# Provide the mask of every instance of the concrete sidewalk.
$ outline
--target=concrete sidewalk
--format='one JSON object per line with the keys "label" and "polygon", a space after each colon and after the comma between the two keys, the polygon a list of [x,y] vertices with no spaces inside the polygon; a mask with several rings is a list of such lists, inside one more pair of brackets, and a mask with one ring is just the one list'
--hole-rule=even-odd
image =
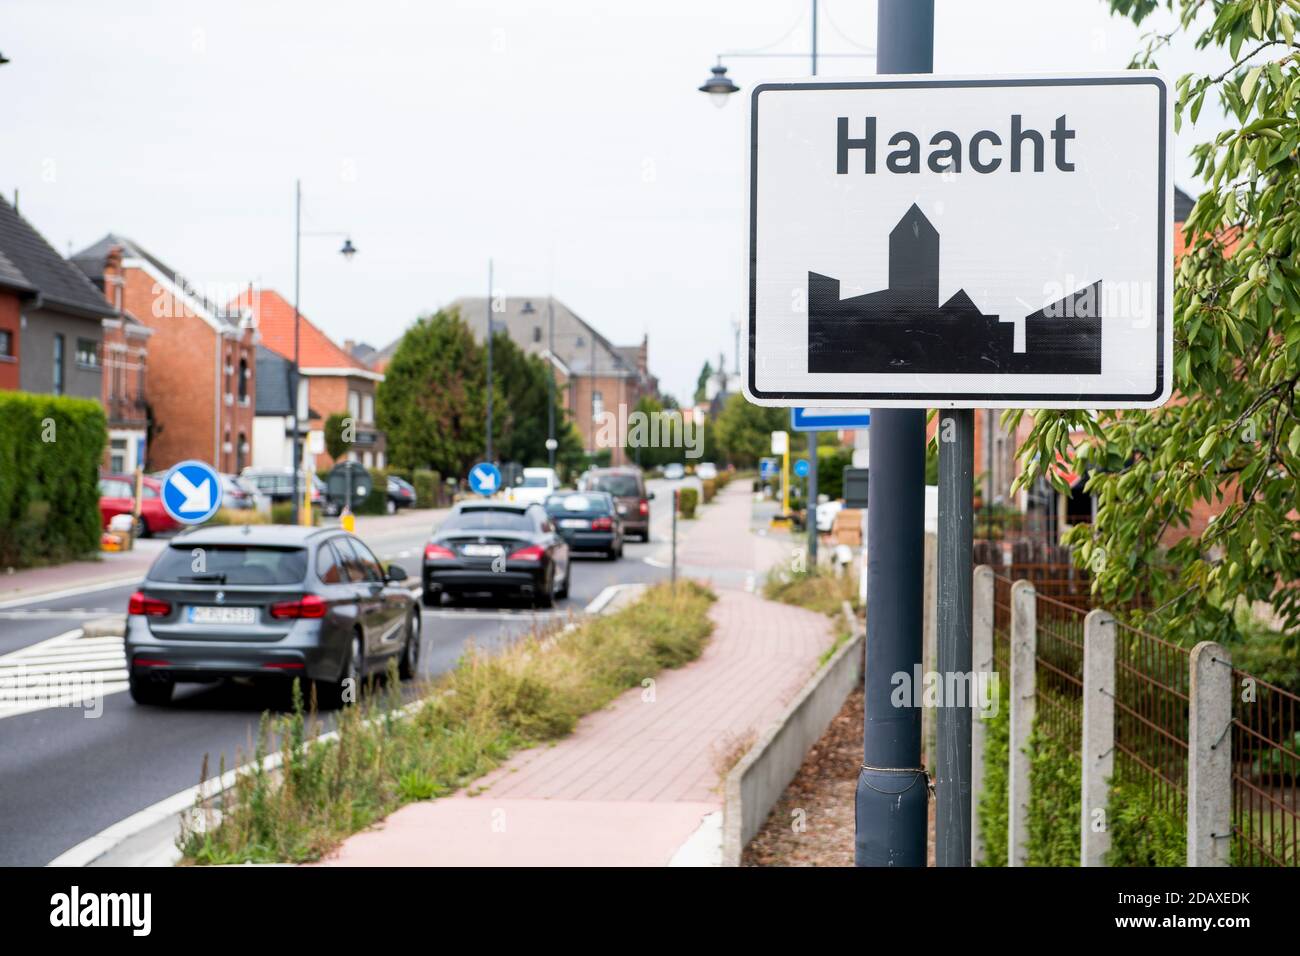
{"label": "concrete sidewalk", "polygon": [[550,746],[522,752],[466,790],[445,799],[409,804],[372,830],[351,837],[323,865],[706,865],[720,862],[722,777],[733,760],[776,718],[816,668],[819,656],[833,641],[832,622],[820,614],[765,600],[733,583],[762,571],[785,550],[750,533],[748,488],[728,488],[692,525],[683,566],[713,579],[719,598],[711,611],[715,632],[699,661],[658,674],[652,687],[628,690],[605,709],[582,719],[574,734]]}

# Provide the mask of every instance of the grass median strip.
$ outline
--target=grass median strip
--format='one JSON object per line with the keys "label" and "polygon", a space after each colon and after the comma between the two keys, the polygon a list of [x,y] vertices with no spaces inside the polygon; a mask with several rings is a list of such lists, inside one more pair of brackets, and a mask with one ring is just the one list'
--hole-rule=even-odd
{"label": "grass median strip", "polygon": [[[318,859],[346,837],[365,828],[408,802],[447,795],[502,763],[514,751],[568,735],[582,717],[665,668],[678,667],[698,657],[713,628],[707,611],[715,596],[704,587],[683,580],[674,591],[666,584],[649,588],[639,600],[614,614],[589,618],[568,629],[540,630],[494,655],[471,649],[453,670],[434,683],[418,706],[404,706],[397,680],[340,714],[336,739],[309,744],[320,731],[315,718],[299,704],[290,715],[263,718],[252,766],[212,805],[200,807],[178,840],[184,863],[304,862]],[[260,769],[271,740],[279,741],[282,763],[276,772]]]}

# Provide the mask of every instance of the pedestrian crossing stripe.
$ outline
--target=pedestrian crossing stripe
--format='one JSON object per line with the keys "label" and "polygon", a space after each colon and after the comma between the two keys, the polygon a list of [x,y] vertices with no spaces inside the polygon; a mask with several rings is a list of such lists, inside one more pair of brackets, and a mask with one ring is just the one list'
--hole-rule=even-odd
{"label": "pedestrian crossing stripe", "polygon": [[83,707],[91,717],[91,710],[99,712],[99,702],[106,696],[128,689],[128,675],[122,637],[84,637],[81,629],[75,629],[5,655],[0,655],[0,719],[55,707]]}

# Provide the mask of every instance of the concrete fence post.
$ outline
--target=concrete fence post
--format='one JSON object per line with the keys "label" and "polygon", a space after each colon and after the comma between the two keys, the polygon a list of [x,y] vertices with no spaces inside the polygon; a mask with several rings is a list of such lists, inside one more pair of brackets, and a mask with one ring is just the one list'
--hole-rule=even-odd
{"label": "concrete fence post", "polygon": [[1116,628],[1114,617],[1104,609],[1094,609],[1085,617],[1084,628],[1081,765],[1081,867],[1103,867],[1111,843],[1109,819],[1109,782],[1113,775],[1114,759],[1115,648]]}
{"label": "concrete fence post", "polygon": [[1231,734],[1233,684],[1230,656],[1220,644],[1206,641],[1194,646],[1190,658],[1190,694],[1188,731],[1187,866],[1230,866],[1232,789]]}
{"label": "concrete fence post", "polygon": [[1011,590],[1010,705],[1008,825],[1008,866],[1027,866],[1029,836],[1030,760],[1027,751],[1035,720],[1036,702],[1035,664],[1036,660],[1036,590],[1030,581],[1020,580],[1013,584]]}
{"label": "concrete fence post", "polygon": [[[999,677],[993,674],[994,664],[993,632],[994,626],[994,571],[989,566],[981,565],[974,569],[972,593],[972,654],[973,672],[972,689],[975,695],[971,706],[978,707],[980,699],[979,688],[986,685],[996,696]],[[972,727],[971,784],[972,811],[971,816],[971,859],[974,866],[985,860],[985,852],[978,811],[979,802],[984,786],[984,755],[987,733],[983,711],[973,713]]]}

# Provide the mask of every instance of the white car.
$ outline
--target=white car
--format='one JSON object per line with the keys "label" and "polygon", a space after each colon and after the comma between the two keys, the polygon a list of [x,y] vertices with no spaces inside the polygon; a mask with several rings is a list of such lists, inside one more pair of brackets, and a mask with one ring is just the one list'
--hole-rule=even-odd
{"label": "white car", "polygon": [[506,494],[507,500],[519,504],[534,503],[543,504],[559,488],[560,482],[555,470],[545,467],[524,468],[521,482],[511,487]]}
{"label": "white car", "polygon": [[685,474],[684,466],[680,463],[670,463],[665,466],[663,472],[663,477],[667,480],[680,480],[684,478]]}
{"label": "white car", "polygon": [[695,472],[696,476],[702,480],[716,479],[718,474],[717,469],[715,464],[711,462],[704,462],[697,466]]}

